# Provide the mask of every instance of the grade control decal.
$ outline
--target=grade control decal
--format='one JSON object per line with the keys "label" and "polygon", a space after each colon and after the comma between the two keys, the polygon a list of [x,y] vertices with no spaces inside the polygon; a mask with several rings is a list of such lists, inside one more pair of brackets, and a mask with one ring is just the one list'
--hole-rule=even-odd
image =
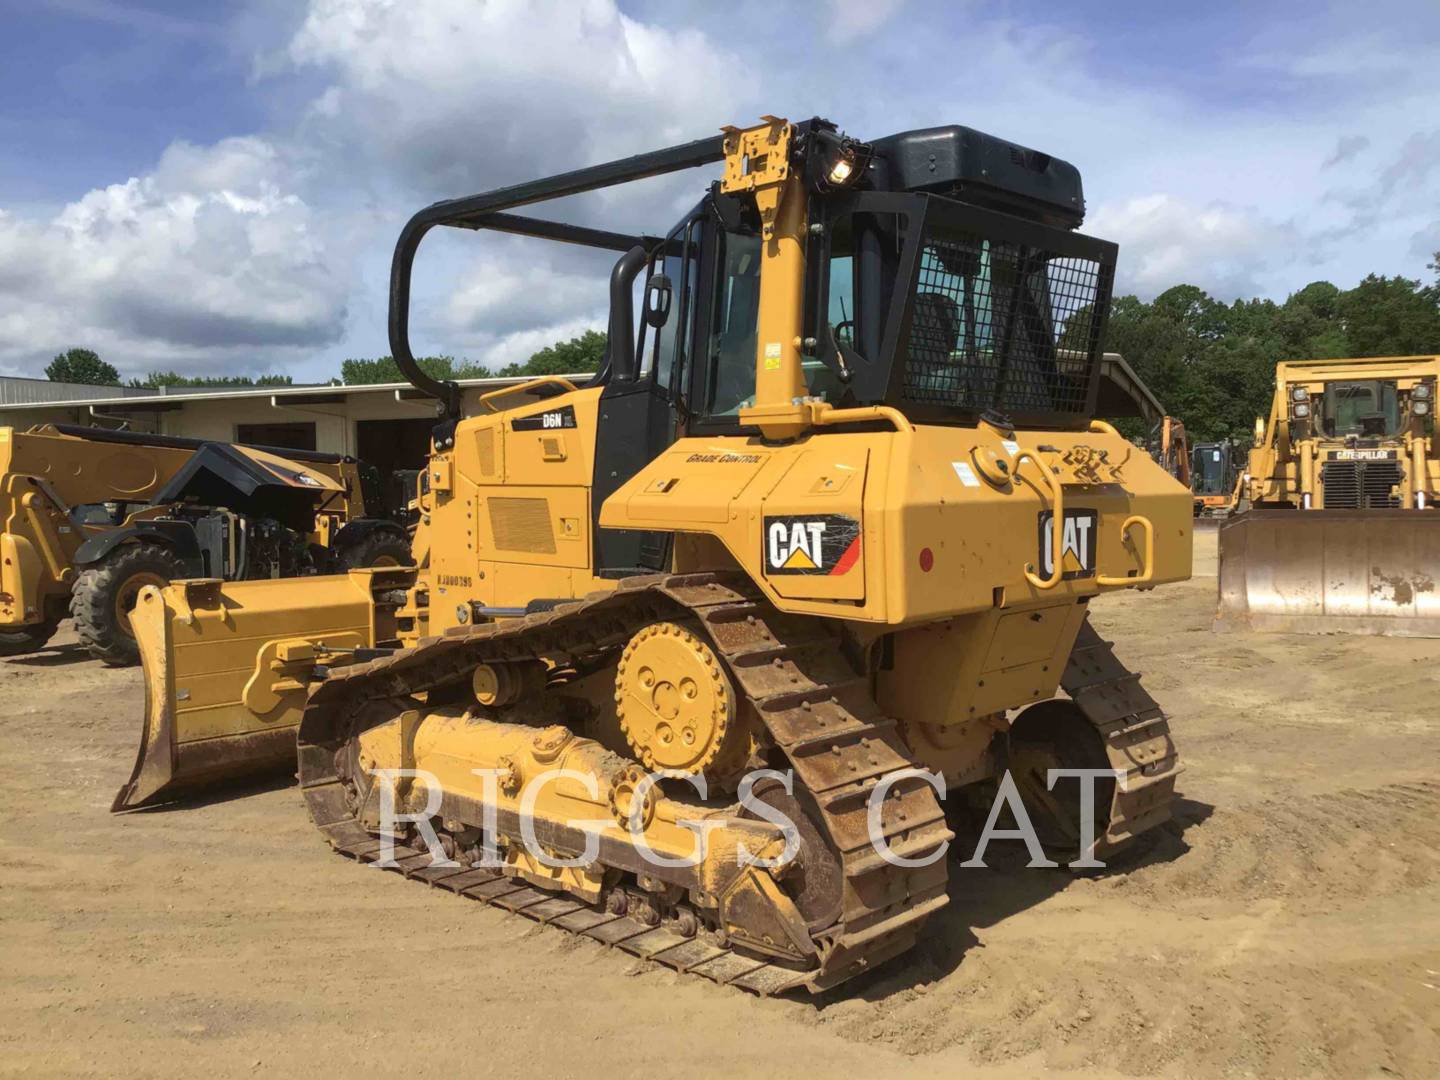
{"label": "grade control decal", "polygon": [[861,548],[860,521],[847,515],[823,514],[819,515],[785,515],[765,517],[762,539],[764,564],[768,575],[841,575],[851,570],[858,561]]}

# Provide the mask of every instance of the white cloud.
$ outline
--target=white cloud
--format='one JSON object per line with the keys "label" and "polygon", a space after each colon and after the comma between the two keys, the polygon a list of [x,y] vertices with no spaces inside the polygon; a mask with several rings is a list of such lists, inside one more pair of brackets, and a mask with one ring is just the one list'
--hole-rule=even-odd
{"label": "white cloud", "polygon": [[731,103],[745,76],[745,64],[697,30],[664,28],[625,16],[612,0],[544,0],[540,2],[433,0],[420,4],[388,0],[312,0],[307,18],[288,46],[288,59],[296,68],[320,70],[329,82],[312,107],[306,128],[345,154],[368,158],[382,175],[421,192],[450,197],[690,139],[731,119]]}
{"label": "white cloud", "polygon": [[[205,147],[175,146],[141,178],[94,191],[60,213],[0,216],[0,364],[35,372],[59,346],[85,343],[133,368],[289,367],[299,377],[328,377],[343,357],[383,353],[390,249],[405,217],[424,204],[680,142],[766,112],[826,115],[860,137],[960,122],[1071,160],[1081,169],[1092,212],[1084,231],[1120,241],[1120,287],[1148,293],[1188,280],[1222,296],[1283,295],[1319,275],[1346,286],[1368,270],[1422,275],[1433,230],[1438,137],[1416,129],[1437,113],[1436,48],[1399,20],[1334,7],[1304,25],[1257,15],[1241,26],[1251,42],[1241,49],[1188,42],[1164,20],[1117,44],[1117,17],[1055,9],[1047,19],[1016,19],[1007,5],[831,0],[783,11],[777,0],[623,0],[433,0],[251,1],[238,37],[264,51],[254,68],[253,101],[280,103],[258,135]],[[605,258],[539,242],[442,230],[427,239],[416,264],[415,347],[497,364],[525,358],[518,351],[604,322]],[[595,193],[533,212],[623,231],[662,231],[699,197],[714,170]],[[734,26],[789,25],[793,33],[735,38]],[[99,10],[115,0],[74,0]],[[1180,59],[1163,62],[1166,40]]]}
{"label": "white cloud", "polygon": [[827,36],[832,43],[847,44],[867,34],[872,33],[894,16],[904,4],[906,0],[828,0]]}
{"label": "white cloud", "polygon": [[136,372],[182,363],[191,371],[223,372],[263,368],[279,353],[324,345],[344,333],[346,286],[329,264],[306,203],[287,189],[289,173],[274,145],[261,138],[229,138],[209,147],[173,143],[150,173],[91,191],[43,223],[0,214],[0,363],[12,368],[20,361],[75,345],[92,346],[125,371]]}
{"label": "white cloud", "polygon": [[1274,264],[1290,262],[1298,245],[1294,226],[1267,220],[1252,209],[1219,203],[1199,204],[1167,194],[1153,194],[1101,205],[1092,214],[1086,230],[1115,241],[1121,246],[1116,289],[1150,298],[1174,284],[1192,283],[1222,297],[1249,296],[1264,291],[1263,276]]}

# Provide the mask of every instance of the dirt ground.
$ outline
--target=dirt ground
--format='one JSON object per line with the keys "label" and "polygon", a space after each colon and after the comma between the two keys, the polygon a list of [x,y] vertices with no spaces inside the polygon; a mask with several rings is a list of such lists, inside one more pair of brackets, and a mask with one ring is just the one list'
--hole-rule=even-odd
{"label": "dirt ground", "polygon": [[1097,601],[1093,618],[1168,710],[1186,764],[1178,823],[1143,856],[1095,880],[1007,865],[986,871],[952,868],[951,903],[909,956],[825,1001],[764,1000],[640,964],[625,955],[333,856],[315,835],[294,787],[274,786],[179,809],[112,817],[107,803],[131,766],[141,706],[139,671],[105,669],[82,654],[66,631],[46,653],[0,662],[0,764],[5,780],[0,860],[0,1074],[174,1076],[399,1072],[558,1077],[757,1076],[1028,1076],[1051,1069],[1077,1076],[1436,1076],[1440,1040],[1440,641],[1212,634],[1209,627],[1214,590],[1214,532],[1200,533],[1195,580],[1152,593]]}

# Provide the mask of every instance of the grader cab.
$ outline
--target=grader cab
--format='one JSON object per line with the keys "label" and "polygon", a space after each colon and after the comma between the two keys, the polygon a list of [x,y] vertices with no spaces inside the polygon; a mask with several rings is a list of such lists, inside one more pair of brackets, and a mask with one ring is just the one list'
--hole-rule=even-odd
{"label": "grader cab", "polygon": [[[946,810],[1014,783],[1047,850],[1068,858],[1104,856],[1168,819],[1178,763],[1164,714],[1086,620],[1094,596],[1183,580],[1190,571],[1191,492],[1093,414],[1116,247],[1075,231],[1084,217],[1080,175],[1066,162],[963,127],[940,127],[859,142],[822,120],[761,125],[424,209],[401,232],[391,272],[391,351],[409,379],[442,403],[422,499],[423,565],[288,582],[191,581],[143,592],[135,616],[147,680],[145,738],[115,810],[152,804],[292,756],[314,821],[335,849],[669,965],[761,993],[829,987],[906,950],[946,898]],[[608,359],[586,385],[550,376],[464,416],[457,387],[428,377],[414,361],[408,330],[411,267],[422,238],[434,227],[492,230],[612,251]],[[664,236],[630,235],[515,214],[523,206],[710,164],[724,173]],[[1109,769],[1090,806],[1054,768]]]}

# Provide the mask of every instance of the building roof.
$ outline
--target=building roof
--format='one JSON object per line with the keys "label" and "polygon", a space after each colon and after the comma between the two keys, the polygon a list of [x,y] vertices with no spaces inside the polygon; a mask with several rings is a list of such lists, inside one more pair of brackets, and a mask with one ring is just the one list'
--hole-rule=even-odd
{"label": "building roof", "polygon": [[[69,408],[101,405],[128,410],[218,399],[299,399],[299,404],[320,399],[336,399],[368,393],[398,394],[402,397],[421,399],[427,397],[407,382],[369,384],[242,387],[170,388],[168,393],[147,392],[125,396],[123,401],[118,400],[119,395],[89,393],[74,397],[6,402],[12,404],[22,404],[28,409]],[[496,389],[519,384],[535,377],[527,375],[456,380],[463,389]],[[576,382],[591,379],[590,372],[563,376]],[[79,386],[82,391],[125,389],[90,386]],[[70,387],[78,384],[49,384]]]}
{"label": "building roof", "polygon": [[102,386],[17,376],[0,376],[0,405],[31,405],[63,401],[70,402],[82,398],[112,401],[118,398],[151,396],[155,393],[152,389],[115,386]]}

